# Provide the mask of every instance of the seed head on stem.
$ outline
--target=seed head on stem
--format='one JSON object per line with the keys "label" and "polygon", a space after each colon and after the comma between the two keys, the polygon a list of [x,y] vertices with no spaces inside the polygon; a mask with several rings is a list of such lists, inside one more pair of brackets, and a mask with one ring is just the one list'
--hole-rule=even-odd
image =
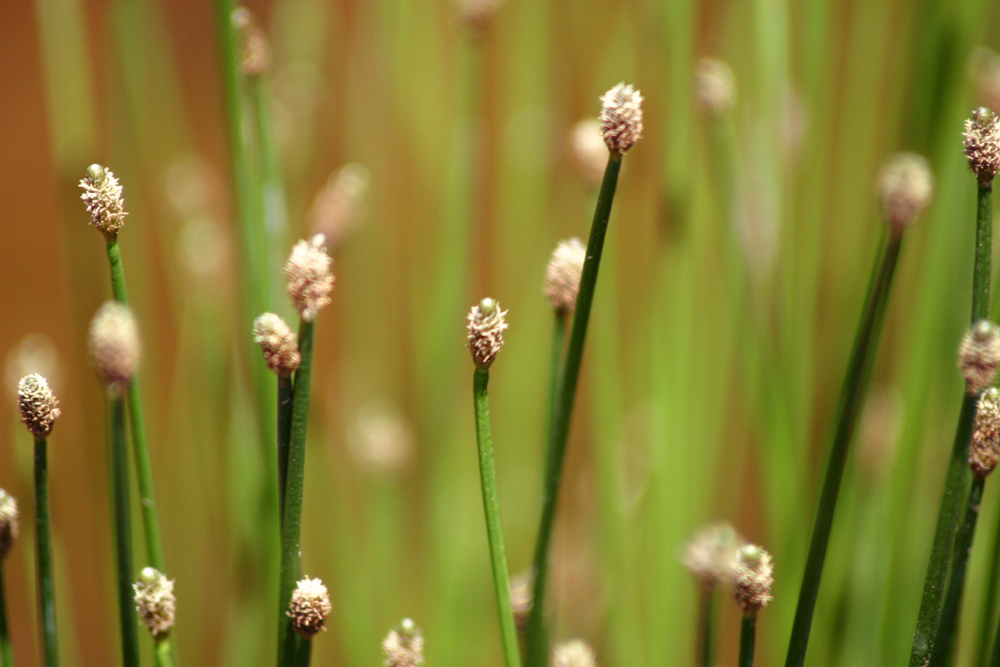
{"label": "seed head on stem", "polygon": [[292,595],[288,614],[292,619],[292,623],[295,630],[302,638],[310,639],[320,631],[325,629],[325,620],[332,608],[327,589],[320,579],[311,579],[307,577],[299,581],[295,590]]}
{"label": "seed head on stem", "polygon": [[608,157],[608,150],[603,137],[603,124],[597,119],[587,119],[579,122],[575,125],[571,133],[570,142],[573,160],[578,172],[587,185],[597,188],[601,185]]}
{"label": "seed head on stem", "polygon": [[733,592],[737,603],[746,615],[755,615],[772,601],[771,591],[773,584],[773,566],[772,559],[769,553],[757,545],[748,544],[742,546],[737,550],[732,563]]}
{"label": "seed head on stem", "polygon": [[485,298],[478,305],[473,307],[468,316],[467,335],[468,343],[473,360],[477,367],[489,368],[503,344],[503,331],[509,326],[505,321],[506,311],[500,310],[499,304],[491,298]]}
{"label": "seed head on stem", "polygon": [[98,373],[109,387],[119,388],[129,383],[137,371],[140,355],[139,336],[135,320],[130,309],[126,306],[109,300],[103,304],[95,315],[90,325],[89,344],[90,352]]}
{"label": "seed head on stem", "polygon": [[305,321],[312,322],[319,309],[331,302],[329,295],[333,288],[334,278],[331,269],[331,259],[324,249],[324,235],[316,234],[310,240],[299,240],[293,248],[285,266],[284,271],[288,278],[287,289],[293,305]]}
{"label": "seed head on stem", "polygon": [[933,191],[933,178],[927,161],[921,156],[911,153],[899,153],[892,157],[883,168],[878,179],[878,192],[883,215],[895,231],[901,231],[910,225],[930,204]]}
{"label": "seed head on stem", "polygon": [[552,308],[560,315],[564,315],[572,311],[575,305],[581,275],[586,254],[586,248],[579,239],[574,237],[568,240],[559,242],[548,263],[543,290]]}
{"label": "seed head on stem", "polygon": [[972,118],[965,121],[963,136],[966,156],[971,170],[975,173],[981,186],[990,185],[1000,167],[1000,120],[994,112],[985,107],[979,107],[972,113]]}
{"label": "seed head on stem", "polygon": [[724,61],[713,58],[703,58],[696,63],[694,85],[695,99],[699,106],[712,116],[718,116],[729,111],[733,106],[736,92],[735,81],[731,68]]}
{"label": "seed head on stem", "polygon": [[313,201],[308,217],[308,225],[314,234],[320,233],[324,235],[328,247],[335,251],[349,234],[357,228],[364,217],[366,198],[370,182],[369,170],[361,163],[349,163],[330,176]]}
{"label": "seed head on stem", "polygon": [[526,572],[511,578],[509,586],[510,590],[511,604],[515,622],[519,632],[523,632],[532,606],[532,591],[531,587],[532,583],[531,578]]}
{"label": "seed head on stem", "polygon": [[136,608],[142,621],[155,639],[166,635],[174,625],[176,601],[173,591],[174,581],[167,579],[165,575],[154,568],[146,567],[142,571],[138,580],[133,585]]}
{"label": "seed head on stem", "polygon": [[270,69],[271,59],[270,47],[266,34],[250,11],[245,7],[239,7],[233,11],[231,18],[233,26],[236,30],[240,41],[241,52],[240,57],[240,69],[245,76],[258,76]]}
{"label": "seed head on stem", "polygon": [[264,313],[255,319],[253,327],[253,341],[261,346],[266,363],[271,370],[281,377],[290,377],[298,368],[301,362],[301,356],[298,349],[297,339],[295,334],[279,315],[272,313]]}
{"label": "seed head on stem", "polygon": [[610,151],[623,155],[642,135],[643,128],[641,103],[643,99],[639,92],[630,85],[620,83],[601,96],[602,108],[599,117],[602,127],[605,142]]}
{"label": "seed head on stem", "polygon": [[967,392],[974,395],[981,392],[993,383],[1000,360],[1000,333],[992,322],[984,319],[974,323],[962,340],[959,351],[959,366],[966,380]]}
{"label": "seed head on stem", "polygon": [[970,467],[976,479],[985,479],[994,469],[1000,460],[1000,392],[994,387],[990,387],[979,397],[974,422],[974,428],[969,450],[968,458]]}
{"label": "seed head on stem", "polygon": [[17,538],[19,529],[19,513],[16,501],[13,497],[4,490],[0,488],[0,562],[4,559]]}
{"label": "seed head on stem", "polygon": [[552,667],[596,667],[596,657],[594,651],[584,640],[575,639],[562,642],[556,645],[553,650]]}
{"label": "seed head on stem", "polygon": [[402,621],[398,626],[390,631],[382,643],[382,647],[385,657],[384,663],[385,667],[419,667],[424,664],[423,646],[424,642],[421,632],[409,618]]}
{"label": "seed head on stem", "polygon": [[86,177],[78,183],[84,191],[81,197],[86,204],[87,210],[91,217],[91,223],[101,231],[107,238],[114,238],[124,223],[124,218],[127,214],[124,210],[122,194],[122,188],[117,179],[109,169],[97,164],[93,164],[88,168]]}
{"label": "seed head on stem", "polygon": [[730,577],[733,557],[740,543],[739,537],[733,527],[725,523],[715,523],[707,526],[697,533],[686,545],[682,559],[684,566],[700,581],[705,584],[713,584],[728,581]]}
{"label": "seed head on stem", "polygon": [[56,396],[50,388],[45,378],[38,374],[31,374],[22,378],[18,385],[18,392],[19,404],[22,420],[30,432],[37,438],[47,438],[51,432],[56,418],[61,414]]}

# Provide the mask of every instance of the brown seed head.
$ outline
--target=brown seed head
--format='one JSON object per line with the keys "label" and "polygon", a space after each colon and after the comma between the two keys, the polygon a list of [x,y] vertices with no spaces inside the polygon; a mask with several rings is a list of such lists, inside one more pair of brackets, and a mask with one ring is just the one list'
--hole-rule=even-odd
{"label": "brown seed head", "polygon": [[895,231],[901,231],[911,224],[929,206],[933,192],[933,178],[927,161],[921,156],[911,153],[899,153],[891,158],[883,168],[878,180],[878,192],[883,215]]}
{"label": "brown seed head", "polygon": [[702,58],[696,65],[695,71],[694,90],[695,98],[698,106],[713,116],[718,116],[732,109],[735,98],[735,80],[731,69],[725,62],[712,58]]}
{"label": "brown seed head", "polygon": [[385,655],[384,667],[420,667],[424,662],[423,648],[424,642],[421,632],[410,619],[404,619],[399,625],[388,633],[382,644],[382,648]]}
{"label": "brown seed head", "polygon": [[50,388],[45,378],[38,374],[31,374],[22,378],[18,385],[19,406],[23,422],[35,437],[41,439],[47,438],[51,432],[55,419],[62,413],[58,407],[58,400]]}
{"label": "brown seed head", "polygon": [[509,584],[510,594],[512,607],[515,623],[519,631],[523,631],[525,629],[532,605],[532,577],[526,573],[522,573],[511,578]]}
{"label": "brown seed head", "polygon": [[84,191],[80,198],[86,203],[87,210],[91,217],[91,223],[101,231],[107,238],[114,238],[124,223],[124,218],[127,214],[124,210],[122,188],[117,179],[110,170],[97,164],[93,164],[88,168],[86,177],[78,183]]}
{"label": "brown seed head", "polygon": [[574,237],[568,240],[559,242],[547,266],[543,291],[553,309],[561,315],[571,312],[576,302],[580,279],[586,254],[586,248],[579,239]]}
{"label": "brown seed head", "polygon": [[18,522],[19,514],[16,500],[4,490],[0,488],[0,561],[2,561],[13,545],[18,535],[19,526]]}
{"label": "brown seed head", "polygon": [[319,309],[331,302],[329,295],[333,288],[334,278],[331,269],[331,259],[323,247],[324,239],[323,234],[317,234],[309,240],[300,240],[293,248],[285,267],[284,272],[288,278],[287,289],[294,307],[305,321],[310,322],[314,319]]}
{"label": "brown seed head", "polygon": [[593,119],[587,119],[577,123],[572,130],[570,141],[573,160],[579,174],[587,185],[597,188],[601,185],[608,160],[608,150],[603,137],[603,127],[600,121]]}
{"label": "brown seed head", "polygon": [[968,460],[974,476],[978,479],[985,479],[993,470],[1000,460],[1000,392],[993,386],[984,391],[978,400],[973,433],[968,456]]}
{"label": "brown seed head", "polygon": [[167,634],[174,624],[176,603],[176,599],[173,592],[174,580],[168,580],[164,574],[151,567],[147,567],[142,570],[138,581],[133,584],[135,607],[142,621],[147,627],[155,639]]}
{"label": "brown seed head", "polygon": [[773,584],[773,566],[772,559],[769,553],[757,545],[748,544],[740,547],[737,551],[732,563],[732,579],[734,596],[737,603],[746,615],[751,616],[756,614],[770,603],[772,599],[771,591]]}
{"label": "brown seed head", "polygon": [[292,618],[293,627],[298,634],[304,638],[310,639],[321,630],[325,629],[324,622],[332,607],[326,586],[318,578],[314,579],[307,578],[299,581],[291,599],[288,615]]}
{"label": "brown seed head", "polygon": [[1000,169],[1000,120],[994,112],[985,107],[979,107],[972,113],[972,118],[965,121],[964,142],[965,152],[971,169],[976,175],[980,185],[984,186],[990,184]]}
{"label": "brown seed head", "polygon": [[101,306],[91,322],[89,340],[90,352],[99,375],[111,387],[120,388],[129,383],[137,371],[140,355],[140,347],[137,326],[131,311],[127,306],[109,300]]}
{"label": "brown seed head", "polygon": [[281,377],[290,377],[298,368],[301,362],[301,356],[298,349],[297,338],[295,334],[279,315],[272,313],[264,313],[255,319],[253,327],[253,340],[261,346],[266,363],[271,370]]}
{"label": "brown seed head", "polygon": [[599,118],[602,124],[604,140],[610,150],[619,154],[624,154],[642,135],[643,128],[641,103],[643,99],[637,90],[630,85],[619,83],[601,97],[602,109]]}
{"label": "brown seed head", "polygon": [[968,394],[977,394],[981,392],[993,383],[1000,360],[1000,333],[992,322],[984,319],[974,323],[962,340],[959,352],[959,366],[966,381]]}
{"label": "brown seed head", "polygon": [[269,44],[266,34],[250,11],[244,7],[239,7],[233,11],[231,18],[233,26],[236,30],[240,41],[241,55],[240,66],[242,73],[246,76],[259,76],[269,69],[271,61],[271,56]]}
{"label": "brown seed head", "polygon": [[505,321],[506,311],[501,311],[498,303],[490,298],[484,298],[479,305],[473,307],[468,315],[467,336],[468,343],[474,362],[477,367],[489,368],[503,344],[503,331],[509,326]]}
{"label": "brown seed head", "polygon": [[740,541],[735,529],[727,523],[715,523],[707,526],[697,533],[686,546],[682,559],[683,564],[704,584],[709,585],[729,580],[732,559]]}
{"label": "brown seed head", "polygon": [[576,639],[562,642],[554,646],[552,660],[552,667],[596,667],[596,657],[594,651],[584,640]]}
{"label": "brown seed head", "polygon": [[323,234],[330,249],[335,250],[340,247],[346,237],[359,226],[364,216],[365,203],[370,181],[369,169],[359,163],[352,163],[344,166],[330,176],[326,183],[314,199],[308,217],[308,225],[314,234]]}

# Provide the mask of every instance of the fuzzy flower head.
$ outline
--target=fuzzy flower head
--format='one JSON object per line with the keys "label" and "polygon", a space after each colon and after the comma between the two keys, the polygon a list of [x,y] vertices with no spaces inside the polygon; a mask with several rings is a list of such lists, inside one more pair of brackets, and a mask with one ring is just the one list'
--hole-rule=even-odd
{"label": "fuzzy flower head", "polygon": [[159,638],[167,634],[174,624],[176,601],[173,591],[174,581],[168,580],[164,574],[151,567],[147,567],[142,570],[138,581],[133,584],[136,609],[142,621],[147,627],[154,638]]}
{"label": "fuzzy flower head", "polygon": [[586,257],[586,248],[579,239],[574,237],[568,240],[559,242],[549,261],[546,271],[543,291],[553,309],[562,316],[573,310],[577,297],[584,261]]}
{"label": "fuzzy flower head", "polygon": [[281,377],[290,377],[298,368],[301,362],[301,357],[298,347],[296,335],[284,321],[281,317],[273,313],[264,313],[256,318],[253,325],[253,341],[261,346],[266,363],[271,370]]}
{"label": "fuzzy flower head", "polygon": [[473,307],[468,315],[467,336],[468,343],[474,362],[477,367],[489,368],[503,344],[503,331],[509,326],[505,321],[506,311],[502,311],[496,301],[490,298],[485,298],[478,305]]}
{"label": "fuzzy flower head", "polygon": [[607,92],[601,97],[602,107],[599,117],[602,127],[605,142],[610,151],[623,155],[642,135],[643,128],[641,103],[643,99],[638,91],[631,86],[620,83]]}
{"label": "fuzzy flower head", "polygon": [[51,433],[54,422],[61,412],[58,406],[58,400],[50,388],[45,378],[38,374],[31,374],[22,378],[18,385],[18,396],[22,421],[36,438],[45,439]]}
{"label": "fuzzy flower head", "polygon": [[598,119],[588,119],[578,122],[573,128],[570,139],[570,144],[573,160],[578,173],[587,185],[598,188],[602,183],[608,159],[608,150],[603,137],[603,125]]}
{"label": "fuzzy flower head", "polygon": [[239,7],[233,11],[231,17],[232,23],[238,34],[241,49],[240,60],[240,67],[243,74],[247,76],[259,76],[269,69],[271,62],[271,55],[269,43],[266,34],[250,11],[244,7]]}
{"label": "fuzzy flower head", "polygon": [[883,214],[895,232],[901,231],[907,227],[929,206],[933,192],[933,177],[928,163],[923,157],[913,153],[899,153],[891,158],[883,168],[878,179],[878,193]]}
{"label": "fuzzy flower head", "polygon": [[109,387],[119,389],[130,382],[137,371],[140,357],[140,348],[138,331],[135,319],[129,307],[109,300],[101,306],[91,322],[89,337],[89,349],[98,373]]}
{"label": "fuzzy flower head", "polygon": [[324,235],[318,234],[307,240],[300,240],[294,246],[285,266],[284,271],[288,278],[287,289],[293,305],[307,323],[313,321],[319,309],[331,303],[329,295],[333,288],[334,278],[331,269],[331,259],[324,247]]}
{"label": "fuzzy flower head", "polygon": [[759,546],[748,544],[740,547],[733,558],[732,567],[732,580],[734,597],[746,616],[754,616],[772,601],[771,591],[773,584],[773,565],[771,555]]}
{"label": "fuzzy flower head", "polygon": [[384,667],[419,667],[424,664],[424,657],[423,650],[424,640],[420,631],[409,618],[403,620],[400,624],[390,631],[382,643],[382,648],[385,655]]}
{"label": "fuzzy flower head", "polygon": [[19,526],[18,522],[19,514],[16,500],[4,490],[0,488],[0,561],[2,561],[12,546],[18,535]]}
{"label": "fuzzy flower head", "polygon": [[735,80],[731,69],[725,62],[712,58],[703,58],[696,64],[694,83],[694,91],[697,104],[709,114],[713,116],[718,116],[730,110],[733,106],[735,98]]}
{"label": "fuzzy flower head", "polygon": [[979,397],[974,423],[974,428],[969,450],[968,459],[972,472],[977,479],[983,479],[990,474],[1000,461],[1000,392],[994,387],[990,387]]}
{"label": "fuzzy flower head", "polygon": [[596,657],[594,651],[584,640],[576,639],[562,642],[554,646],[552,660],[552,667],[596,667]]}
{"label": "fuzzy flower head", "polygon": [[86,178],[80,181],[79,185],[84,191],[81,197],[86,204],[87,210],[91,217],[91,223],[101,231],[106,237],[111,238],[115,237],[122,226],[126,215],[122,195],[122,188],[117,179],[110,170],[97,164],[93,164],[88,168]]}
{"label": "fuzzy flower head", "polygon": [[308,217],[308,224],[313,233],[322,233],[330,249],[335,250],[341,246],[345,238],[360,226],[364,218],[367,197],[371,179],[369,170],[361,163],[349,163],[330,176],[313,201]]}
{"label": "fuzzy flower head", "polygon": [[525,629],[532,605],[533,594],[532,591],[532,577],[528,574],[524,573],[511,578],[509,584],[512,609],[515,623],[519,631],[523,631]]}
{"label": "fuzzy flower head", "polygon": [[976,175],[980,185],[985,186],[990,184],[1000,169],[1000,120],[994,112],[985,107],[979,107],[972,113],[972,118],[965,121],[963,135],[965,152],[970,168]]}
{"label": "fuzzy flower head", "polygon": [[292,618],[292,623],[295,630],[302,638],[310,639],[321,630],[325,629],[324,621],[332,608],[327,589],[320,579],[311,579],[307,577],[299,581],[291,599],[288,615]]}
{"label": "fuzzy flower head", "polygon": [[1000,333],[992,322],[984,319],[974,323],[962,340],[959,351],[959,366],[966,381],[968,393],[973,395],[981,392],[993,383],[1000,360]]}
{"label": "fuzzy flower head", "polygon": [[682,558],[683,565],[703,584],[712,585],[729,580],[732,557],[739,544],[739,538],[734,528],[727,523],[715,523],[707,526],[697,533],[692,540],[687,543]]}

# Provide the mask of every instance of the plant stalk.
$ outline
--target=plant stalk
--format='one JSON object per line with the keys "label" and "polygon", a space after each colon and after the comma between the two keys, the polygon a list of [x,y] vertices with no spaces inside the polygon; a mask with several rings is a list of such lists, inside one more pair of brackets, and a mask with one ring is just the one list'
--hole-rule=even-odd
{"label": "plant stalk", "polygon": [[714,611],[715,585],[711,582],[701,583],[700,592],[698,629],[697,634],[697,653],[696,664],[702,667],[712,667],[714,660],[714,634],[713,630],[714,624]]}
{"label": "plant stalk", "polygon": [[288,456],[293,407],[294,389],[291,377],[278,376],[277,436],[278,486],[280,519],[283,524],[284,518],[286,484],[288,468]]}
{"label": "plant stalk", "polygon": [[0,560],[0,667],[13,667],[14,663],[13,660],[12,647],[7,622],[2,560]]}
{"label": "plant stalk", "polygon": [[112,493],[115,534],[120,631],[121,635],[122,659],[124,667],[140,667],[136,613],[133,598],[133,583],[128,468],[128,456],[126,444],[124,397],[112,396],[110,400],[111,420],[111,441],[110,445]]}
{"label": "plant stalk", "polygon": [[752,615],[744,615],[742,620],[741,629],[739,658],[738,667],[752,667],[754,658],[755,638],[756,614]]}
{"label": "plant stalk", "polygon": [[48,487],[47,456],[47,439],[35,437],[34,468],[36,503],[36,527],[39,591],[43,641],[45,661],[46,667],[56,667],[58,663],[58,637],[57,633],[51,534],[51,520]]}
{"label": "plant stalk", "polygon": [[547,435],[547,441],[551,441],[555,425],[555,414],[559,396],[558,391],[562,367],[563,351],[565,346],[566,322],[566,313],[556,311],[554,319],[550,364],[550,378]]}
{"label": "plant stalk", "polygon": [[1000,525],[996,525],[994,536],[988,581],[984,594],[984,602],[979,625],[979,633],[975,664],[984,666],[989,658],[990,642],[990,631],[995,617],[997,592],[1000,585]]}

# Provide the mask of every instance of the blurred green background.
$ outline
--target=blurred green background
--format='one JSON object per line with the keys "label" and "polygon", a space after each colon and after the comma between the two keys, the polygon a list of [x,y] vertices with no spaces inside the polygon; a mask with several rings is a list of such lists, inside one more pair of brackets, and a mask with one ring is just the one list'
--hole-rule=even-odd
{"label": "blurred green background", "polygon": [[[368,186],[353,227],[333,250],[336,292],[318,322],[303,531],[303,570],[326,581],[335,600],[328,631],[315,641],[314,665],[378,665],[381,637],[405,616],[425,631],[428,665],[502,664],[478,480],[464,314],[485,295],[509,308],[507,344],[491,372],[492,417],[509,564],[514,575],[529,565],[539,512],[551,315],[540,291],[545,264],[558,239],[587,234],[596,194],[575,165],[569,137],[577,121],[597,116],[600,94],[622,80],[644,94],[645,136],[625,157],[591,324],[556,529],[552,603],[555,638],[583,637],[596,648],[600,665],[691,664],[698,588],[678,561],[685,542],[701,524],[721,518],[775,554],[775,601],[758,620],[758,663],[775,664],[784,657],[834,409],[870,269],[883,235],[874,188],[879,166],[898,149],[927,156],[937,179],[936,201],[905,242],[862,423],[852,448],[810,645],[809,662],[824,665],[902,664],[908,657],[944,469],[963,388],[954,355],[969,314],[975,189],[960,148],[962,121],[979,103],[993,105],[983,47],[1000,48],[1000,5],[984,2],[507,0],[490,19],[470,25],[449,0],[278,0],[247,3],[270,39],[272,64],[262,81],[278,149],[288,221],[272,235],[274,309],[290,315],[277,269],[294,240],[311,233],[309,211],[329,176],[346,165]],[[276,652],[266,546],[278,542],[260,521],[264,461],[251,382],[250,321],[240,309],[241,273],[214,5],[193,1],[38,1],[5,3],[0,31],[0,181],[8,185],[0,221],[0,354],[6,355],[7,428],[0,429],[0,484],[22,503],[22,534],[4,568],[18,665],[39,665],[33,560],[31,438],[18,422],[14,385],[28,371],[48,376],[61,400],[62,415],[49,442],[61,647],[67,666],[118,662],[102,391],[86,355],[86,324],[110,293],[102,238],[88,223],[76,184],[92,161],[108,165],[121,180],[129,216],[120,237],[133,305],[143,329],[145,402],[168,569],[178,596],[177,642],[183,665],[264,665]],[[989,484],[967,590],[959,663],[973,664],[1000,500]],[[735,107],[720,120],[694,102],[695,63],[706,55],[728,61],[738,86]],[[735,664],[739,612],[722,600],[719,664]]]}

